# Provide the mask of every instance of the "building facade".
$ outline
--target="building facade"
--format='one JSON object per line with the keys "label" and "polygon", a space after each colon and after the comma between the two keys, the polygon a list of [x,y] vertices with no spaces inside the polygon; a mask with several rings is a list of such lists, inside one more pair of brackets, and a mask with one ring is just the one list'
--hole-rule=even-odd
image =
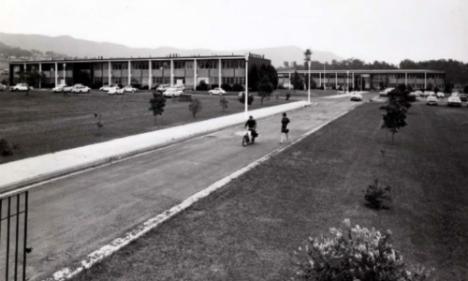
{"label": "building facade", "polygon": [[[317,87],[333,88],[338,89],[347,89],[351,88],[361,90],[377,90],[389,87],[395,87],[401,84],[410,86],[414,89],[428,89],[436,87],[442,88],[445,84],[445,73],[441,71],[425,69],[397,69],[367,70],[363,69],[355,70],[325,70],[310,70],[311,79]],[[301,70],[287,69],[287,70],[278,70],[279,82],[280,85],[290,85],[291,77],[297,72],[305,83],[308,79],[308,70]]]}
{"label": "building facade", "polygon": [[202,80],[212,87],[227,84],[231,85],[238,84],[245,85],[246,70],[254,66],[268,65],[272,62],[262,56],[249,53],[245,55],[197,56],[184,57],[180,56],[137,58],[109,58],[36,61],[15,61],[9,63],[10,84],[24,82],[25,77],[33,73],[40,78],[36,79],[33,86],[40,88],[50,88],[62,84],[72,85],[78,83],[86,85],[92,88],[98,88],[104,85],[130,85],[140,88],[151,88],[159,84],[183,84],[187,87],[195,88]]}

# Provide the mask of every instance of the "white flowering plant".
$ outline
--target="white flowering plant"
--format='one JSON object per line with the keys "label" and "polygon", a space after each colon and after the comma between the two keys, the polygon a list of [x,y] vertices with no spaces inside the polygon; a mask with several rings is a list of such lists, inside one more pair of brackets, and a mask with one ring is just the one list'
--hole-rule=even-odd
{"label": "white flowering plant", "polygon": [[421,266],[413,267],[409,266],[403,261],[403,257],[398,251],[394,249],[391,243],[391,232],[389,231],[382,233],[374,228],[370,229],[356,225],[352,227],[349,219],[345,219],[341,228],[331,228],[329,236],[313,237],[309,237],[308,241],[295,253],[297,269],[296,274],[293,280],[314,281],[420,281],[429,280],[430,271]]}

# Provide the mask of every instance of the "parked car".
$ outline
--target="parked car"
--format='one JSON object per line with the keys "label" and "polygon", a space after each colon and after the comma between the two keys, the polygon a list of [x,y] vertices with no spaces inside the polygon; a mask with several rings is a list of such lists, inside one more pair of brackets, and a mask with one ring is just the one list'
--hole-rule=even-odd
{"label": "parked car", "polygon": [[468,94],[464,93],[461,93],[458,95],[461,101],[463,102],[467,102],[468,100]]}
{"label": "parked car", "polygon": [[75,84],[72,88],[71,92],[74,93],[88,93],[90,90],[91,89],[87,86],[80,84]]}
{"label": "parked car", "polygon": [[362,94],[358,93],[354,93],[352,94],[351,95],[350,100],[353,101],[362,101],[363,99],[363,98]]}
{"label": "parked car", "polygon": [[120,94],[124,94],[124,90],[118,86],[116,85],[109,87],[107,91],[107,94],[111,95]]}
{"label": "parked car", "polygon": [[100,90],[98,91],[108,92],[111,87],[114,87],[111,85],[104,85],[98,89]]}
{"label": "parked car", "polygon": [[63,88],[63,92],[69,93],[67,92],[72,92],[73,86],[66,86]]}
{"label": "parked car", "polygon": [[60,92],[64,92],[64,88],[67,87],[65,84],[61,84],[59,85],[55,86],[57,87],[52,88],[52,91],[56,93]]}
{"label": "parked car", "polygon": [[0,84],[0,91],[8,90],[6,89],[9,88],[5,85],[1,83]]}
{"label": "parked car", "polygon": [[210,90],[207,92],[211,95],[222,95],[226,94],[226,91],[219,87],[215,88],[211,90]]}
{"label": "parked car", "polygon": [[170,85],[168,84],[161,84],[157,86],[156,91],[159,92],[163,93],[165,91],[169,88],[170,88]]}
{"label": "parked car", "polygon": [[134,93],[138,90],[137,89],[129,85],[126,86],[122,88],[123,92],[128,93]]}
{"label": "parked car", "polygon": [[380,96],[388,96],[388,92],[389,93],[393,90],[395,89],[390,87],[388,88],[386,88],[379,93]]}
{"label": "parked car", "polygon": [[32,89],[32,87],[31,87],[26,83],[19,83],[9,89],[12,91],[27,91]]}
{"label": "parked car", "polygon": [[438,100],[437,96],[433,94],[434,95],[429,95],[426,100],[426,104],[429,105],[433,105],[437,106],[438,104]]}
{"label": "parked car", "polygon": [[183,89],[182,89],[179,87],[170,87],[163,92],[163,96],[166,97],[177,97],[183,94]]}
{"label": "parked car", "polygon": [[442,92],[437,92],[436,94],[437,98],[444,98],[445,96],[446,95]]}
{"label": "parked car", "polygon": [[453,107],[461,107],[462,103],[462,102],[458,94],[452,94],[448,99],[448,101],[447,105]]}

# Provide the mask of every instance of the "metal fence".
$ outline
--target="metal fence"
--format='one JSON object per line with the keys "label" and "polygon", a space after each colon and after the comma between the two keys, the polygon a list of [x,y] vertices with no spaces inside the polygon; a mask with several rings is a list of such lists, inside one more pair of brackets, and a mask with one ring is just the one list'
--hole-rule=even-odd
{"label": "metal fence", "polygon": [[9,281],[26,280],[26,273],[27,255],[31,250],[28,246],[27,242],[28,218],[28,209],[29,191],[22,191],[8,192],[4,194],[0,194],[0,280]]}

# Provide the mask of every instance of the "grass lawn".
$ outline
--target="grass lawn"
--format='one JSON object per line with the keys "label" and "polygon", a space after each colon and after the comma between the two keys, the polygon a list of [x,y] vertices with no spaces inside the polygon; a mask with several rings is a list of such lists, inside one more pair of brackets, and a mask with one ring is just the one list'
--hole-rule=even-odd
{"label": "grass lawn", "polygon": [[[395,145],[386,131],[380,129],[380,104],[369,103],[360,107],[234,181],[215,194],[199,202],[194,206],[125,248],[90,270],[79,276],[74,280],[288,280],[293,274],[291,263],[292,253],[310,235],[319,235],[328,231],[330,227],[339,225],[344,218],[350,218],[353,224],[392,230],[394,246],[400,250],[408,262],[435,268],[435,276],[442,280],[465,280],[468,275],[468,193],[466,189],[468,185],[468,112],[467,108],[428,107],[421,104],[412,106],[408,118],[408,126],[395,136]],[[363,191],[376,178],[392,187],[393,203],[391,209],[377,212],[364,206]]]}
{"label": "grass lawn", "polygon": [[[33,91],[28,97],[21,93],[0,92],[0,138],[6,139],[11,145],[15,146],[14,155],[7,157],[0,156],[0,164],[7,162],[37,155],[90,144],[111,139],[201,120],[243,111],[243,104],[239,103],[235,94],[226,96],[229,102],[226,112],[222,111],[219,102],[219,97],[197,92],[193,94],[202,101],[202,109],[195,120],[188,110],[188,102],[179,102],[168,98],[163,116],[155,119],[149,109],[150,92],[145,91],[132,95],[111,96],[96,92],[90,94],[72,95],[55,94],[48,91]],[[264,101],[264,106],[270,106],[285,103],[284,92],[279,98],[273,97]],[[101,114],[104,127],[98,130],[94,113]],[[261,108],[260,100],[257,96],[250,108]],[[318,91],[313,94],[318,97],[322,92]],[[290,98],[297,101],[298,96]]]}

